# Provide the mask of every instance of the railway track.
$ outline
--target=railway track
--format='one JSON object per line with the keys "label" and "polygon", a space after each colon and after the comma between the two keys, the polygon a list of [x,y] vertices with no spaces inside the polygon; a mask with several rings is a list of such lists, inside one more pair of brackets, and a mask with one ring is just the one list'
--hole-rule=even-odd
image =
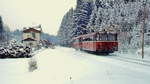
{"label": "railway track", "polygon": [[126,57],[117,56],[112,58],[114,59],[126,62],[131,63],[138,64],[150,67],[150,61],[147,60],[137,59]]}

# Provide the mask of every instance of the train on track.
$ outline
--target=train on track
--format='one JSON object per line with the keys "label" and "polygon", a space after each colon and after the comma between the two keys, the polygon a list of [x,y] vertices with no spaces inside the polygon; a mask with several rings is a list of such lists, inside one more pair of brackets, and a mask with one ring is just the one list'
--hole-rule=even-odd
{"label": "train on track", "polygon": [[81,50],[94,53],[97,54],[106,54],[106,55],[110,53],[112,53],[116,51],[118,51],[118,41],[117,36],[118,36],[116,32],[109,31],[103,30],[104,31],[90,33],[88,34],[81,35],[76,37],[72,38],[71,43],[72,47],[78,50]]}

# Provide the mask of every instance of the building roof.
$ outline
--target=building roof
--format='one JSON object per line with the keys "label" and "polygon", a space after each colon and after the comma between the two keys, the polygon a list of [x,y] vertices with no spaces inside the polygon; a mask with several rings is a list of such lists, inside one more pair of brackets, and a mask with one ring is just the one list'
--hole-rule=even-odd
{"label": "building roof", "polygon": [[28,33],[32,32],[41,33],[41,30],[33,28],[27,28],[29,29],[25,29],[24,28],[23,33]]}
{"label": "building roof", "polygon": [[31,38],[27,38],[22,41],[36,41],[36,40]]}

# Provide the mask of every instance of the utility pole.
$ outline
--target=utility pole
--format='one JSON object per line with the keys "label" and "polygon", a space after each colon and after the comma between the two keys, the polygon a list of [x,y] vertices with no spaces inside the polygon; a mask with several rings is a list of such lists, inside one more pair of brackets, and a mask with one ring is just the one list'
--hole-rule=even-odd
{"label": "utility pole", "polygon": [[148,16],[147,12],[148,14],[147,9],[147,0],[146,0],[143,2],[144,10],[144,15],[143,19],[142,32],[142,43],[141,41],[142,52],[141,50],[142,60],[144,57],[144,34],[145,30],[146,20],[148,17]]}

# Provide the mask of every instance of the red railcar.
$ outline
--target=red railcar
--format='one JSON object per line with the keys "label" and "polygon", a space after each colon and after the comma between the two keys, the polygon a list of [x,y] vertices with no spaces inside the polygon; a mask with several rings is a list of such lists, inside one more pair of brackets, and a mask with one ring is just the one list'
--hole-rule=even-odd
{"label": "red railcar", "polygon": [[73,48],[82,50],[92,52],[101,54],[105,53],[106,54],[113,53],[113,52],[118,50],[118,44],[117,37],[117,33],[112,32],[108,32],[104,31],[102,32],[96,32],[88,34],[82,35],[79,36],[72,39],[72,46]]}

